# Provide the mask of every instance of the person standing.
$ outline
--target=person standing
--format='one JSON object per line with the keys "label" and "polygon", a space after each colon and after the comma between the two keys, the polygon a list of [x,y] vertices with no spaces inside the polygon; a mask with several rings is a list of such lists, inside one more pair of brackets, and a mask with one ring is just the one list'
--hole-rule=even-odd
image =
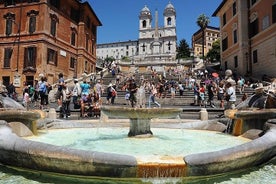
{"label": "person standing", "polygon": [[220,108],[224,108],[224,93],[225,95],[224,83],[221,81],[218,86],[217,91],[217,98],[220,102]]}
{"label": "person standing", "polygon": [[111,82],[107,88],[107,98],[106,96],[107,101],[106,104],[112,104],[113,106],[115,99],[116,95],[116,91]]}
{"label": "person standing", "polygon": [[226,107],[226,109],[233,109],[235,108],[236,96],[235,88],[232,86],[231,82],[227,82],[225,87],[226,89],[225,98],[227,102]]}
{"label": "person standing", "polygon": [[62,95],[62,107],[60,111],[60,115],[61,119],[63,117],[65,119],[69,117],[70,117],[70,110],[71,94],[72,96],[71,92],[66,85],[63,86]]}
{"label": "person standing", "polygon": [[202,106],[206,107],[205,98],[205,88],[203,83],[200,84],[199,92],[199,96],[200,106]]}
{"label": "person standing", "polygon": [[58,78],[59,76],[57,87],[56,97],[58,105],[59,110],[62,106],[62,101],[63,87],[65,84],[64,78],[63,77],[63,73],[59,73]]}
{"label": "person standing", "polygon": [[148,108],[151,108],[151,102],[155,104],[160,108],[161,106],[156,100],[155,102],[155,97],[157,94],[157,90],[154,82],[153,81],[150,88],[150,92],[149,101]]}
{"label": "person standing", "polygon": [[40,109],[43,110],[45,105],[46,105],[47,101],[47,95],[46,97],[47,93],[46,95],[47,91],[47,84],[48,86],[47,82],[47,78],[45,77],[41,77],[41,81],[39,87],[39,92],[41,101],[40,102]]}
{"label": "person standing", "polygon": [[11,98],[14,98],[14,94],[16,93],[14,84],[13,83],[12,81],[7,87],[8,96]]}
{"label": "person standing", "polygon": [[145,85],[143,81],[137,91],[138,106],[141,108],[144,108],[146,103],[146,98],[145,89]]}
{"label": "person standing", "polygon": [[195,106],[199,105],[199,85],[195,82],[193,86],[194,98],[194,104]]}
{"label": "person standing", "polygon": [[128,91],[129,89],[130,95],[129,99],[132,107],[134,107],[137,102],[136,96],[137,88],[136,81],[135,83],[134,79],[131,78],[129,82]]}
{"label": "person standing", "polygon": [[215,108],[214,102],[213,102],[216,91],[215,83],[211,80],[210,80],[209,84],[207,86],[208,100],[209,103],[212,108]]}
{"label": "person standing", "polygon": [[34,106],[32,107],[36,107],[39,105],[37,105],[39,97],[39,84],[37,79],[35,79],[34,86],[34,99],[33,97],[34,102]]}
{"label": "person standing", "polygon": [[23,94],[23,102],[22,103],[24,107],[28,110],[29,109],[30,97],[28,88],[25,88]]}
{"label": "person standing", "polygon": [[78,84],[78,79],[74,79],[74,87],[72,92],[72,96],[73,100],[74,109],[79,109],[80,107],[80,100],[81,90],[79,82]]}

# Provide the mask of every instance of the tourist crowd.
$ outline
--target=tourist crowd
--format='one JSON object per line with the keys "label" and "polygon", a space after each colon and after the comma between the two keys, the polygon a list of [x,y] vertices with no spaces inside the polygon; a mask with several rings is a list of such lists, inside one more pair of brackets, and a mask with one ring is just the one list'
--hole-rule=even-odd
{"label": "tourist crowd", "polygon": [[[193,103],[189,105],[205,107],[209,106],[214,108],[216,105],[215,100],[219,101],[219,108],[234,108],[237,102],[236,91],[243,95],[244,87],[248,84],[242,76],[236,78],[232,78],[232,73],[225,73],[224,77],[215,72],[209,73],[207,70],[194,73],[186,73],[175,68],[169,68],[167,71],[159,72],[152,68],[147,73],[141,74],[137,71],[127,74],[121,73],[116,64],[112,64],[108,69],[113,79],[104,84],[103,71],[97,80],[96,77],[92,80],[86,79],[80,82],[76,79],[73,80],[74,84],[66,84],[62,73],[59,74],[59,78],[56,85],[49,84],[46,77],[41,75],[39,80],[35,80],[34,85],[24,86],[23,93],[22,104],[27,108],[38,108],[43,109],[48,108],[49,102],[49,93],[51,90],[55,91],[55,97],[58,108],[57,110],[60,111],[60,117],[65,118],[70,117],[71,112],[70,107],[73,102],[73,109],[80,109],[80,116],[84,117],[89,116],[95,116],[99,116],[100,107],[103,103],[113,105],[118,94],[118,91],[123,91],[126,102],[130,107],[143,108],[161,107],[162,103],[158,102],[160,98],[169,98],[174,99],[177,95],[184,96],[186,91],[193,91]],[[9,96],[12,98],[15,93],[15,89],[12,83],[7,88]],[[243,100],[247,99],[245,93]]]}

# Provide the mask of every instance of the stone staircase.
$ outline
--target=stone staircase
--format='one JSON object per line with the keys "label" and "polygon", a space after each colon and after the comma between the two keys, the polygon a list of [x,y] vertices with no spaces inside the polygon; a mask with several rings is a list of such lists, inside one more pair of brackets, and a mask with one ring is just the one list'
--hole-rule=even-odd
{"label": "stone staircase", "polygon": [[[183,95],[184,96],[180,96],[179,91],[176,92],[175,98],[171,98],[171,94],[167,92],[166,98],[162,98],[156,97],[155,99],[163,106],[161,107],[172,106],[177,106],[181,107],[190,106],[194,101],[194,97],[193,90],[185,89]],[[125,81],[121,81],[121,82],[117,87],[117,95],[115,101],[115,105],[127,105],[127,101],[125,99],[125,91],[122,90],[122,86],[124,82]],[[114,85],[115,84],[116,78],[115,78],[109,73],[103,77],[103,83],[105,87],[106,89],[108,85],[111,81]],[[147,79],[151,78],[151,73],[147,72],[148,73],[136,73],[135,76],[135,82],[136,80],[138,84],[139,83],[141,75],[143,75],[145,79]],[[246,87],[244,93],[246,93],[250,96],[254,91],[255,90],[249,87]],[[236,91],[237,99],[237,103],[241,101],[243,94],[240,94],[238,90]],[[178,78],[179,77],[171,75],[173,76],[167,76],[168,81],[169,80],[173,79],[174,80],[178,80]],[[106,100],[106,96],[107,96],[106,90],[104,90],[103,97],[103,101],[105,104]],[[218,106],[219,108],[219,103],[221,103],[215,98],[214,102],[217,108]],[[146,104],[148,104],[149,92],[146,92]],[[156,79],[156,84],[158,80],[159,79]]]}

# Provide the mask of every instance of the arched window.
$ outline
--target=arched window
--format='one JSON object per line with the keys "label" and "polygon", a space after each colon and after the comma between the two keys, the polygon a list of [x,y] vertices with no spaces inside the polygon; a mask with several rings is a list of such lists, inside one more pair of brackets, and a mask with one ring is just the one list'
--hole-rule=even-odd
{"label": "arched window", "polygon": [[4,15],[4,17],[6,20],[6,34],[7,36],[11,35],[12,31],[12,25],[15,19],[15,14],[9,13],[8,13]]}
{"label": "arched window", "polygon": [[28,12],[27,15],[28,17],[29,15],[29,31],[31,34],[35,32],[36,30],[36,16],[37,16],[39,12],[34,10],[32,10]]}
{"label": "arched window", "polygon": [[171,17],[168,17],[167,20],[167,25],[171,25],[172,23],[172,21]]}
{"label": "arched window", "polygon": [[50,14],[51,22],[50,34],[55,37],[56,35],[56,27],[59,20],[57,16],[54,14]]}
{"label": "arched window", "polygon": [[145,28],[146,28],[147,24],[146,20],[143,20],[142,23],[142,27]]}

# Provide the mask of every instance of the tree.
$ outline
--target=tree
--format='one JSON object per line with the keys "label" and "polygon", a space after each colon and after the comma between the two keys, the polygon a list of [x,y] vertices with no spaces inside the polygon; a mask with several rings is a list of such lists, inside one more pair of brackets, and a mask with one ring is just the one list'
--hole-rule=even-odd
{"label": "tree", "polygon": [[204,59],[204,47],[205,43],[204,45],[205,38],[204,31],[206,27],[207,27],[210,22],[209,17],[208,17],[204,14],[200,14],[202,15],[198,15],[200,16],[198,17],[196,22],[197,24],[200,28],[202,32],[202,56]]}
{"label": "tree", "polygon": [[213,42],[212,47],[207,54],[207,56],[206,56],[209,61],[212,62],[216,62],[220,61],[220,40],[215,40],[217,41]]}
{"label": "tree", "polygon": [[177,59],[190,57],[190,51],[189,46],[185,39],[182,39],[179,43],[179,45],[177,47],[177,55],[176,57]]}

